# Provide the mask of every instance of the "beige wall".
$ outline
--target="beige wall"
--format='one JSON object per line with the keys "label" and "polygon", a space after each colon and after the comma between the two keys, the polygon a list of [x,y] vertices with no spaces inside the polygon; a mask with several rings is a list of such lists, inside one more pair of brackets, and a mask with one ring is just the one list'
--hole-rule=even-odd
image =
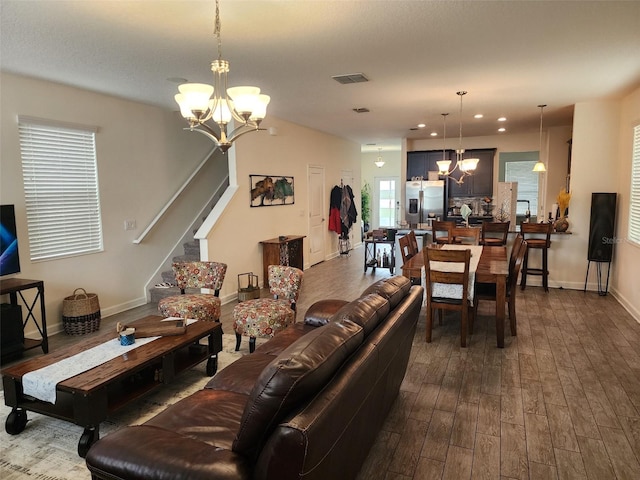
{"label": "beige wall", "polygon": [[615,181],[619,195],[617,199],[616,242],[614,249],[612,280],[612,291],[615,296],[635,317],[640,323],[640,283],[638,279],[638,271],[640,267],[640,246],[631,243],[627,240],[630,203],[630,185],[633,131],[633,127],[640,124],[640,88],[622,100],[620,108],[618,137],[611,142],[617,146],[616,155],[611,163],[606,161],[607,156],[600,159],[600,170],[604,164],[608,168],[615,168]]}
{"label": "beige wall", "polygon": [[[45,280],[47,316],[51,334],[61,330],[61,301],[79,287],[98,294],[103,317],[146,303],[144,285],[154,278],[155,271],[189,227],[221,179],[220,170],[226,171],[226,165],[211,165],[168,211],[167,217],[137,246],[133,242],[211,150],[211,142],[201,135],[183,131],[184,121],[176,113],[150,106],[48,82],[2,73],[2,142],[1,183],[0,202],[16,204],[22,277]],[[212,259],[226,262],[229,266],[221,296],[228,300],[237,293],[237,274],[253,270],[261,276],[262,262],[259,241],[283,234],[308,235],[307,174],[308,164],[325,166],[327,213],[330,189],[339,182],[341,170],[353,170],[357,211],[360,212],[360,145],[271,117],[265,125],[278,127],[276,137],[264,132],[246,135],[230,152],[236,159],[238,190],[209,237],[208,255]],[[104,252],[37,263],[30,262],[16,115],[25,115],[80,124],[94,125],[99,128],[96,140],[104,236]],[[296,203],[292,206],[249,208],[249,174],[271,174],[295,176]],[[325,233],[326,259],[338,253],[337,237],[326,228]],[[138,229],[125,232],[124,219],[136,219]],[[308,242],[305,238],[305,255],[308,249]]]}
{"label": "beige wall", "polygon": [[[269,116],[265,122],[265,128],[274,127],[278,130],[274,137],[266,132],[254,133],[245,136],[233,147],[234,151],[238,189],[225,210],[207,237],[207,259],[228,263],[226,279],[220,294],[224,302],[235,298],[237,291],[237,274],[247,272],[257,274],[262,285],[262,247],[258,242],[284,235],[304,235],[304,261],[307,268],[309,247],[308,166],[322,166],[325,170],[325,206],[328,220],[330,190],[341,181],[340,174],[341,170],[352,170],[354,175],[353,188],[358,214],[358,225],[360,220],[360,145],[352,142]],[[295,201],[293,205],[250,207],[250,193],[249,178],[250,174],[294,177]],[[325,259],[338,255],[337,235],[329,230],[326,222],[325,233]],[[351,231],[359,231],[359,225]]]}

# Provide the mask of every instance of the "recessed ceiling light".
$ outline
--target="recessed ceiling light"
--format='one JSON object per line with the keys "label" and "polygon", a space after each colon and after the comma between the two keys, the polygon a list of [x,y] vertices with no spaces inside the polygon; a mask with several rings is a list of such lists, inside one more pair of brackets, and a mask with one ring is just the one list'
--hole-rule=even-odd
{"label": "recessed ceiling light", "polygon": [[431,131],[430,136],[434,137],[432,136],[436,136],[438,135],[437,132],[432,132]]}
{"label": "recessed ceiling light", "polygon": [[416,126],[419,128],[424,128],[426,125],[427,124],[421,123]]}
{"label": "recessed ceiling light", "polygon": [[474,118],[479,119],[483,118],[483,114],[476,114],[475,113]]}
{"label": "recessed ceiling light", "polygon": [[505,132],[506,130],[506,128],[502,127],[498,129],[498,132]]}
{"label": "recessed ceiling light", "polygon": [[508,119],[505,117],[499,117],[497,120],[497,121],[502,122],[506,121]]}

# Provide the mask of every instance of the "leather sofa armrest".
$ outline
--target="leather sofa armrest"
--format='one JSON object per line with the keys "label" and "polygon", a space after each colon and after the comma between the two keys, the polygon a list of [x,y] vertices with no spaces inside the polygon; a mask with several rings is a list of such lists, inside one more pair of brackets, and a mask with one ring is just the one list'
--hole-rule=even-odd
{"label": "leather sofa armrest", "polygon": [[304,318],[304,323],[313,326],[322,326],[327,324],[338,310],[350,302],[343,300],[330,299],[326,300],[321,300],[312,304],[306,312]]}

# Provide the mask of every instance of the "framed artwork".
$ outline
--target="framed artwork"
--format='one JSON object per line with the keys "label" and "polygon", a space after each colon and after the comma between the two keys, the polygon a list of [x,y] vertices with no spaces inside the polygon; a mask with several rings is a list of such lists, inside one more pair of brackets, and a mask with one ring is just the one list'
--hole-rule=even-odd
{"label": "framed artwork", "polygon": [[289,205],[294,204],[294,176],[260,175],[250,175],[250,207],[257,207],[268,206]]}

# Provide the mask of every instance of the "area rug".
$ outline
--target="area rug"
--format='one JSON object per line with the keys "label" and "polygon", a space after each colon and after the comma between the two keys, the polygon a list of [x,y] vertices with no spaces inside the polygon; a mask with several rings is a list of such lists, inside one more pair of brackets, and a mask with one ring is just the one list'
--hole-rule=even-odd
{"label": "area rug", "polygon": [[[17,435],[8,435],[4,428],[4,422],[12,409],[4,404],[4,394],[0,391],[0,417],[3,423],[0,434],[0,479],[5,480],[31,479],[40,480],[66,480],[91,479],[83,458],[78,456],[77,447],[83,428],[71,423],[34,413],[28,412],[28,422],[24,431]],[[202,388],[212,378],[205,375],[206,361],[188,371],[181,373],[173,382],[160,388],[149,395],[123,408],[100,425],[100,436],[103,437],[123,426],[142,423],[163,410],[168,406]],[[248,353],[248,341],[243,341],[240,352],[235,352],[235,335],[223,334],[223,351],[218,355],[219,371],[232,363],[243,355]],[[263,343],[258,339],[258,344]]]}

